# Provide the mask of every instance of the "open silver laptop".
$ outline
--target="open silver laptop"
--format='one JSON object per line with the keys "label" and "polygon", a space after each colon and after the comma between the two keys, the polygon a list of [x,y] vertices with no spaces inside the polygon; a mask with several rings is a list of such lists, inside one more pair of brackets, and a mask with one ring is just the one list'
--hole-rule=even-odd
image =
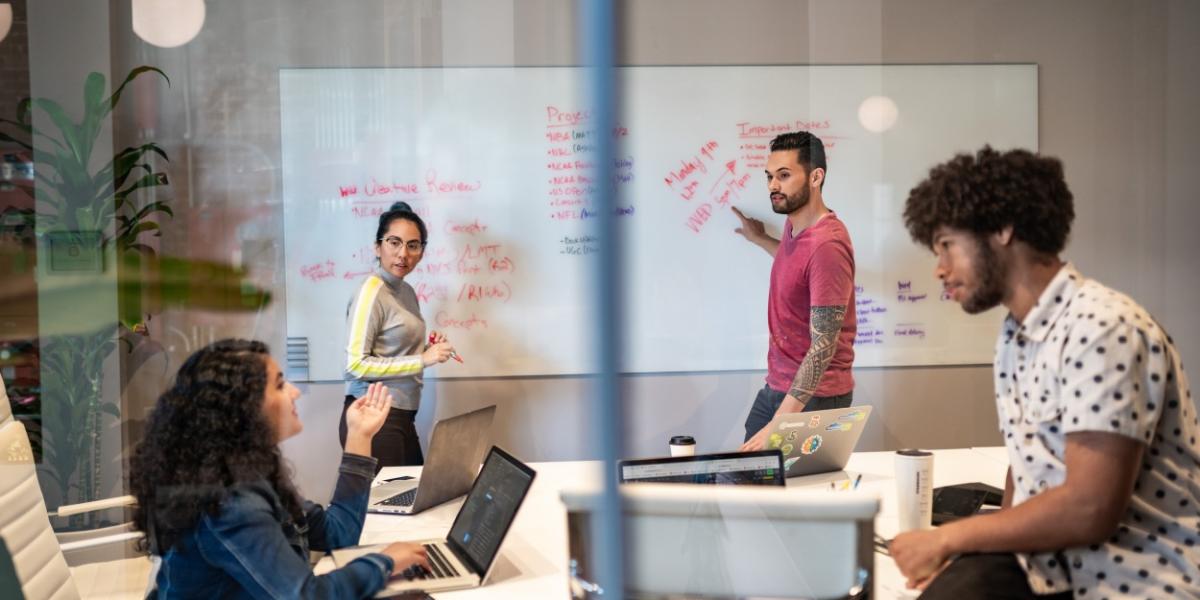
{"label": "open silver laptop", "polygon": [[415,514],[453,499],[467,493],[490,443],[490,431],[495,411],[495,405],[436,422],[431,436],[428,455],[420,478],[387,482],[372,489],[368,503],[368,512],[406,515]]}
{"label": "open silver laptop", "polygon": [[[425,546],[431,566],[430,570],[417,573],[396,573],[377,597],[385,597],[414,591],[435,592],[475,587],[485,583],[503,542],[532,484],[535,474],[533,470],[498,447],[492,447],[482,468],[445,538],[416,541]],[[332,557],[340,568],[363,554],[380,551],[386,545],[374,545],[335,550]]]}
{"label": "open silver laptop", "polygon": [[845,408],[787,414],[778,416],[769,424],[770,430],[765,446],[770,449],[778,448],[783,454],[785,475],[789,477],[838,471],[844,468],[865,426],[872,409],[872,406],[854,406]]}

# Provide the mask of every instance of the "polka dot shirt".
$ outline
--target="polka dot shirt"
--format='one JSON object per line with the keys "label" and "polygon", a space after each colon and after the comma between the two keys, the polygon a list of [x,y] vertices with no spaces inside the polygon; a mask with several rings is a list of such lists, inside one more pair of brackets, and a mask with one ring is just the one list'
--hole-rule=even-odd
{"label": "polka dot shirt", "polygon": [[1039,594],[1072,591],[1076,598],[1200,598],[1200,448],[1197,444],[1200,422],[1183,367],[1170,337],[1145,310],[1128,297],[1084,277],[1069,263],[1059,271],[1022,324],[1008,316],[997,341],[994,375],[998,413],[1012,469],[1015,505],[1066,481],[1064,455],[1067,433],[1086,431],[1114,433],[1136,439],[1146,446],[1131,501],[1114,535],[1103,544],[1018,556],[1033,590]]}

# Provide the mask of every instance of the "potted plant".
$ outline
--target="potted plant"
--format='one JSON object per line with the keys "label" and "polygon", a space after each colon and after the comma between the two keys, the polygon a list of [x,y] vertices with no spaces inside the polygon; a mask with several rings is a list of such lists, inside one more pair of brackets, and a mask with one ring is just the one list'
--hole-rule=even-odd
{"label": "potted plant", "polygon": [[[158,256],[145,238],[162,234],[157,218],[174,216],[166,200],[137,201],[140,192],[168,185],[168,177],[154,165],[158,160],[169,161],[166,152],[154,142],[121,150],[99,169],[90,168],[104,120],[117,106],[127,85],[140,75],[155,74],[170,82],[161,70],[147,65],[134,68],[111,94],[106,96],[106,77],[93,71],[84,81],[82,118],[75,122],[59,104],[45,97],[20,101],[15,119],[0,119],[0,138],[32,151],[37,187],[22,185],[30,195],[37,194],[35,229],[46,271],[64,270],[70,277],[42,277],[32,294],[21,295],[21,285],[14,286],[18,300],[69,305],[72,298],[103,281],[105,264],[115,264],[118,314],[88,313],[89,306],[78,307],[83,316],[56,332],[42,331],[41,439],[44,453],[41,473],[56,483],[61,503],[85,502],[101,497],[101,432],[121,418],[118,401],[102,397],[104,362],[116,347],[114,328],[118,322],[133,328],[147,312],[171,305],[205,308],[255,310],[269,303],[270,294],[244,283],[243,271],[217,263]],[[53,125],[53,132],[33,127],[32,111],[41,111]]]}

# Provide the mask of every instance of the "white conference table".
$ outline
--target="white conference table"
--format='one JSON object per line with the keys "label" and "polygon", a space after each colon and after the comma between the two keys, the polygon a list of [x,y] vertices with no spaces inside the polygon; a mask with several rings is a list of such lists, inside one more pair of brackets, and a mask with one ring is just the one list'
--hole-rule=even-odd
{"label": "white conference table", "polygon": [[[501,548],[496,564],[486,585],[476,589],[434,594],[434,598],[451,600],[479,598],[498,599],[569,598],[567,576],[568,560],[566,510],[558,496],[562,489],[595,488],[602,472],[601,463],[592,461],[530,463],[537,474],[532,488]],[[876,533],[890,539],[898,530],[893,470],[894,452],[862,452],[853,454],[845,470],[828,474],[787,479],[788,490],[825,490],[830,494],[830,482],[852,480],[862,474],[859,490],[877,493],[881,499],[881,508],[875,523]],[[940,486],[979,481],[1003,488],[1008,462],[1003,447],[934,450],[934,486]],[[368,515],[360,544],[372,544],[445,537],[462,502],[461,498],[412,516]],[[914,598],[917,592],[905,589],[904,580],[890,558],[875,552],[874,599]],[[419,475],[420,467],[389,467],[380,472],[379,479],[404,475]],[[333,567],[327,556],[316,567],[316,572],[324,572]]]}

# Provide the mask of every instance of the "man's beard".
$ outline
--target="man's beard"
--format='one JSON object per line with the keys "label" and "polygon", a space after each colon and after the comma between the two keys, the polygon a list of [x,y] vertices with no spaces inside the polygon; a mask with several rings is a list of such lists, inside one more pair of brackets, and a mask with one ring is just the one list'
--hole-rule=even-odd
{"label": "man's beard", "polygon": [[778,214],[790,214],[795,211],[804,206],[809,202],[811,194],[810,188],[806,185],[797,194],[785,196],[785,200],[783,204],[777,207],[773,200],[771,204],[774,212]]}
{"label": "man's beard", "polygon": [[991,247],[986,236],[976,235],[977,246],[975,275],[976,283],[976,290],[960,304],[966,313],[977,314],[988,310],[1000,304],[1004,297],[1008,272],[1007,264],[1003,261]]}

